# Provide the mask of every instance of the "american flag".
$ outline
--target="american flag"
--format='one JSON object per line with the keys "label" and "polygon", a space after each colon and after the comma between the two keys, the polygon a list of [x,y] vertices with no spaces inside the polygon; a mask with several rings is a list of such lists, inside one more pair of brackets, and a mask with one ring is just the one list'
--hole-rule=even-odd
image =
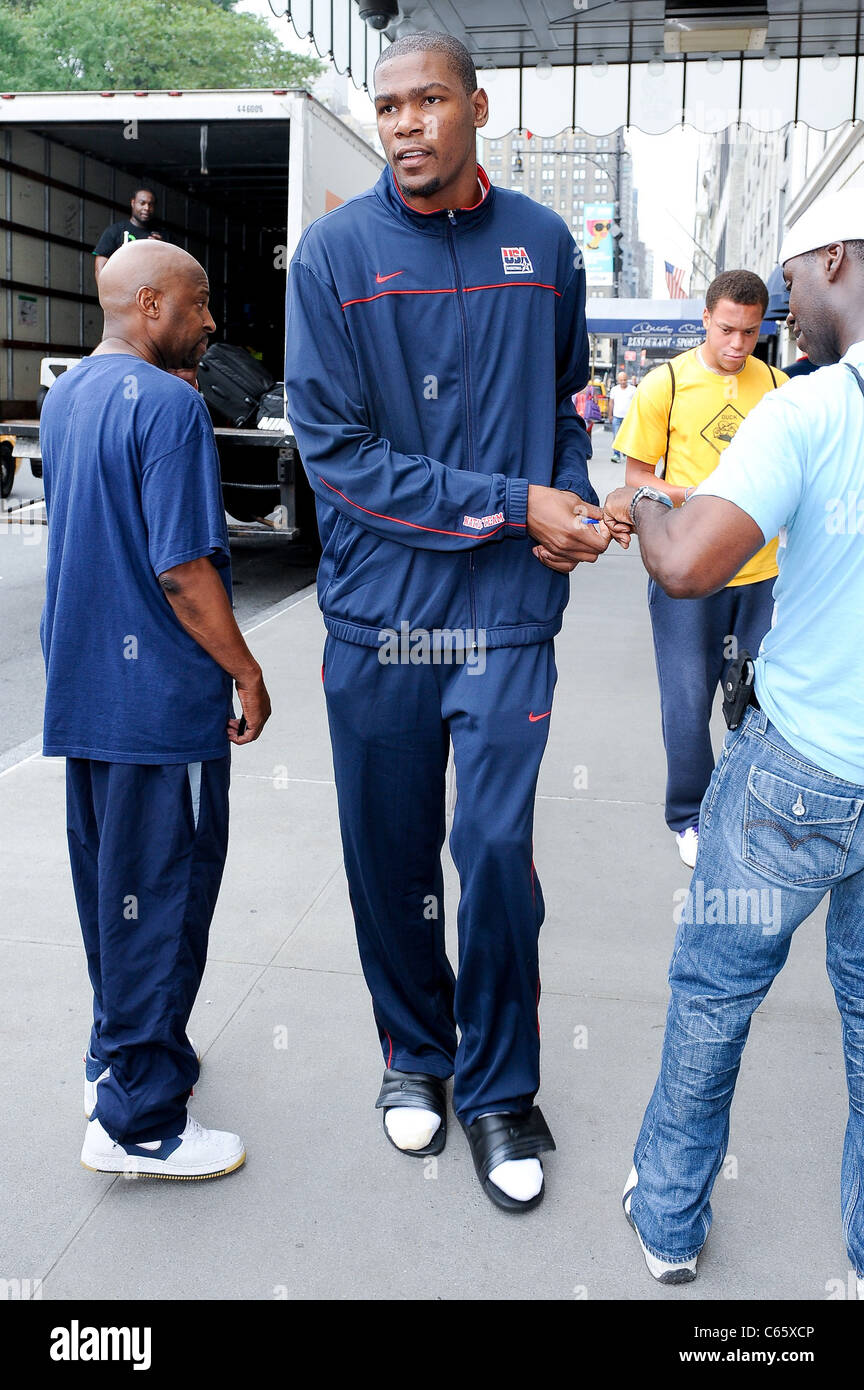
{"label": "american flag", "polygon": [[684,273],[683,269],[675,267],[668,262],[664,262],[665,266],[665,276],[670,298],[674,299],[678,298],[682,299],[686,297],[682,282]]}

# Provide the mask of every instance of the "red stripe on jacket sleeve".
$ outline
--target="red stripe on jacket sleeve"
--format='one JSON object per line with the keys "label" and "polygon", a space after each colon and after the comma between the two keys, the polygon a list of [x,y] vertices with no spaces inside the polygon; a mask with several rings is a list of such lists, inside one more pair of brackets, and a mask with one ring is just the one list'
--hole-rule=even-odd
{"label": "red stripe on jacket sleeve", "polygon": [[[452,531],[424,526],[420,524],[373,511],[354,501],[319,475],[319,480],[327,487],[341,497],[352,506],[368,515],[431,533],[466,538],[476,533]],[[508,523],[501,524],[485,534],[491,536],[504,529]],[[509,523],[520,527],[523,523]]]}

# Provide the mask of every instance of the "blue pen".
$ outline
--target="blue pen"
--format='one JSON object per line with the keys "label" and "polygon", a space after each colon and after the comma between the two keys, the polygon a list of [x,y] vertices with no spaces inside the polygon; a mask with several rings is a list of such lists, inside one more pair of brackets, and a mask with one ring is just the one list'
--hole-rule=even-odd
{"label": "blue pen", "polygon": [[600,519],[598,518],[591,518],[583,516],[581,519],[583,524],[592,525],[599,525]]}

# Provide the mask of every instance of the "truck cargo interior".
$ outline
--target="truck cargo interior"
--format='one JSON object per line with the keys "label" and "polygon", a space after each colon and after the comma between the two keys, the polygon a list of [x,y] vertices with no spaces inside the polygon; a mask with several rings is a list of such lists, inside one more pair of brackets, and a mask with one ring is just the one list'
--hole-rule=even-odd
{"label": "truck cargo interior", "polygon": [[[285,255],[288,196],[289,121],[268,123],[110,122],[6,130],[3,168],[21,184],[36,178],[48,224],[41,227],[39,240],[3,219],[4,229],[20,243],[11,253],[16,272],[3,286],[23,296],[37,289],[43,295],[39,261],[49,263],[45,340],[28,352],[15,337],[15,324],[5,326],[4,348],[17,347],[14,389],[27,395],[3,402],[7,413],[33,415],[41,356],[81,356],[98,344],[101,330],[91,251],[103,227],[128,215],[129,199],[141,180],[153,189],[157,199],[155,223],[205,265],[211,285],[211,309],[217,328],[213,339],[246,347],[262,360],[277,381],[283,376]],[[242,521],[267,513],[279,504],[279,494],[271,459],[259,449],[234,445],[229,478],[239,478],[244,486],[225,485],[226,509]],[[250,492],[250,485],[266,486],[267,491]]]}
{"label": "truck cargo interior", "polygon": [[[283,304],[287,229],[289,122],[171,122],[107,122],[30,128],[0,127],[4,169],[12,204],[0,221],[0,227],[18,244],[11,247],[14,276],[4,276],[3,288],[46,294],[41,271],[49,269],[44,341],[27,345],[16,334],[11,297],[2,345],[29,357],[2,392],[6,409],[28,414],[35,410],[39,357],[48,352],[60,356],[79,355],[97,345],[101,331],[91,253],[103,227],[128,215],[129,200],[138,180],[151,185],[157,197],[156,222],[206,266],[211,284],[211,306],[217,325],[215,339],[247,346],[261,357],[276,379],[281,379],[284,336]],[[37,186],[35,201],[25,186],[33,180]]]}

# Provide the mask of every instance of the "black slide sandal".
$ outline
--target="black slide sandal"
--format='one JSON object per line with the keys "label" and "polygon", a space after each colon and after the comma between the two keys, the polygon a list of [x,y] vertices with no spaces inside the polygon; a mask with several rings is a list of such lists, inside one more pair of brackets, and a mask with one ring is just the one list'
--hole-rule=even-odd
{"label": "black slide sandal", "polygon": [[488,1178],[490,1171],[503,1162],[538,1157],[541,1152],[555,1150],[556,1145],[540,1109],[535,1106],[529,1112],[522,1114],[507,1113],[484,1115],[468,1125],[460,1121],[467,1137],[476,1171],[487,1197],[499,1208],[514,1213],[530,1211],[540,1204],[545,1194],[545,1181],[536,1195],[524,1202],[511,1197]]}
{"label": "black slide sandal", "polygon": [[[386,1069],[375,1107],[383,1109],[382,1121],[387,1139],[399,1153],[409,1156],[426,1157],[439,1155],[445,1147],[447,1131],[446,1087],[442,1079],[425,1074]],[[408,1107],[426,1109],[440,1116],[441,1123],[429,1143],[421,1149],[404,1149],[395,1144],[388,1131],[385,1120],[387,1109]]]}

